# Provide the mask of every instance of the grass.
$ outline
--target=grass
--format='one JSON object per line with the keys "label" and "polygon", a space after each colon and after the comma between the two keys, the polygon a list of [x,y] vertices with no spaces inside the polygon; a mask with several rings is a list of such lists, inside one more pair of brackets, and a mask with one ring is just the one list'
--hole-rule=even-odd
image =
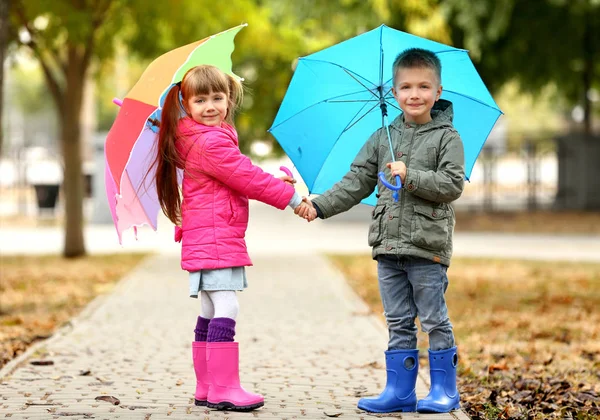
{"label": "grass", "polygon": [[116,255],[89,256],[73,260],[55,256],[0,256],[0,294],[3,298],[0,302],[0,368],[23,351],[34,342],[49,337],[55,330],[81,311],[91,300],[98,296],[111,291],[119,279],[131,270],[144,258],[146,254],[114,254]]}
{"label": "grass", "polygon": [[549,234],[569,234],[600,235],[600,212],[577,212],[573,211],[557,212],[545,211],[523,212],[492,212],[490,213],[457,211],[456,216],[456,231],[485,232],[526,233]]}
{"label": "grass", "polygon": [[[446,297],[459,351],[459,387],[464,408],[473,419],[493,419],[600,418],[600,264],[556,263],[485,259],[454,259],[449,271],[450,284]],[[382,309],[376,278],[376,263],[368,256],[331,256],[331,260],[346,276],[352,287],[383,320]],[[428,347],[426,335],[419,331],[419,347],[424,350]],[[421,362],[427,363],[426,351],[422,351]]]}

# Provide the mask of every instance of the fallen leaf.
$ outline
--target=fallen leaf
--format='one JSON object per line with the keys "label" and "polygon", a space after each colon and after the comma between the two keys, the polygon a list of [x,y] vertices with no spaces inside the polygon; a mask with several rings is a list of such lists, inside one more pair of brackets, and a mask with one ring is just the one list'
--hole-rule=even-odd
{"label": "fallen leaf", "polygon": [[30,362],[31,365],[41,366],[45,366],[52,365],[55,363],[51,360],[35,360]]}
{"label": "fallen leaf", "polygon": [[108,402],[114,405],[118,405],[120,404],[120,400],[117,398],[113,396],[99,396],[94,399],[98,401],[103,401]]}

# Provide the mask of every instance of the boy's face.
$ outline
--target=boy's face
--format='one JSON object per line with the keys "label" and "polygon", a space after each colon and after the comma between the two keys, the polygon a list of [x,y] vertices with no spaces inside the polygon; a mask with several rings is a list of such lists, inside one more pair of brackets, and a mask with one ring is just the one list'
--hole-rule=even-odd
{"label": "boy's face", "polygon": [[418,67],[414,68],[399,68],[396,73],[394,83],[393,94],[404,114],[405,121],[420,124],[424,124],[431,121],[431,116],[430,111],[442,93],[442,87],[439,83],[436,74],[432,69],[424,67]]}

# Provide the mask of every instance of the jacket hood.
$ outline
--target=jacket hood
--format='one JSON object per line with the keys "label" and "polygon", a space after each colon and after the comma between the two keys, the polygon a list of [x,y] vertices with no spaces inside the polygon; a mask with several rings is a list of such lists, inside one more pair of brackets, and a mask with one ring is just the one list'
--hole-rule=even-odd
{"label": "jacket hood", "polygon": [[[453,103],[444,99],[439,99],[434,105],[431,111],[432,121],[422,125],[421,128],[426,130],[431,128],[452,127],[453,113]],[[404,114],[402,113],[397,117],[395,118],[391,125],[399,128],[404,125]]]}

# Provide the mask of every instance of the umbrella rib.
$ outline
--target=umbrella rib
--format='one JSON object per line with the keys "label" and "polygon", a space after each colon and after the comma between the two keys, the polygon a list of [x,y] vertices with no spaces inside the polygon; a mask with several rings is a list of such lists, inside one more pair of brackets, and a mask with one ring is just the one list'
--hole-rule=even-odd
{"label": "umbrella rib", "polygon": [[379,98],[378,94],[371,90],[353,75],[352,72],[347,69],[342,67],[343,70],[358,83],[371,93],[375,98],[379,99]]}
{"label": "umbrella rib", "polygon": [[388,104],[399,111],[403,112],[402,111],[397,105],[397,104],[394,103],[389,101],[386,101],[387,105]]}
{"label": "umbrella rib", "polygon": [[494,107],[478,99],[455,91],[449,90],[443,90],[446,92],[452,93],[458,96],[460,96],[464,98],[472,100],[480,104],[502,113],[503,112],[496,107],[498,106]]}
{"label": "umbrella rib", "polygon": [[[366,104],[356,113],[353,119],[351,119],[349,123],[342,131],[338,137],[338,140],[341,136],[341,135],[347,131],[355,125],[362,119],[378,106],[378,104],[372,107],[355,121],[354,120],[358,114],[359,115],[361,111],[365,108]],[[333,146],[335,146],[335,143],[337,143],[337,139],[336,141]]]}
{"label": "umbrella rib", "polygon": [[370,92],[376,97],[379,97],[373,91],[357,78],[363,79],[366,82],[374,85],[374,89],[378,87],[368,79],[350,70],[343,66],[336,63],[324,60],[320,60],[308,59],[304,58],[303,61],[308,61],[324,63],[332,65],[341,69],[351,76],[354,80]]}
{"label": "umbrella rib", "polygon": [[[346,100],[338,100],[330,99],[324,100],[324,102],[333,103],[341,103],[362,102],[378,102],[379,104],[379,98],[374,98],[376,99],[368,99]],[[391,89],[384,94],[384,99],[394,98],[392,97],[394,96],[388,96],[388,95],[391,91]],[[361,91],[357,92],[355,92],[339,96],[348,96],[353,95],[359,93],[361,93]]]}
{"label": "umbrella rib", "polygon": [[[295,117],[299,114],[313,107],[325,102],[338,103],[342,103],[347,102],[349,103],[354,101],[341,101],[343,100],[338,101],[334,100],[337,98],[341,98],[341,97],[353,95],[363,92],[364,91],[356,91],[358,92],[353,92],[337,96],[333,98],[327,98],[320,101],[312,104],[298,111],[294,114],[290,116],[276,125],[271,127],[268,131],[270,132],[277,127]],[[364,100],[367,102],[371,102],[373,101]],[[360,102],[359,100],[354,102]]]}
{"label": "umbrella rib", "polygon": [[[478,99],[471,96],[460,93],[457,92],[452,90],[446,89],[442,91],[452,93],[459,96],[472,100],[480,104],[495,110],[502,112],[497,107],[494,107]],[[389,83],[392,79],[390,79],[385,83]],[[455,52],[453,51],[446,51],[449,52]]]}
{"label": "umbrella rib", "polygon": [[378,102],[378,99],[368,99],[364,100],[325,100],[325,102],[332,103],[345,103],[364,102]]}

